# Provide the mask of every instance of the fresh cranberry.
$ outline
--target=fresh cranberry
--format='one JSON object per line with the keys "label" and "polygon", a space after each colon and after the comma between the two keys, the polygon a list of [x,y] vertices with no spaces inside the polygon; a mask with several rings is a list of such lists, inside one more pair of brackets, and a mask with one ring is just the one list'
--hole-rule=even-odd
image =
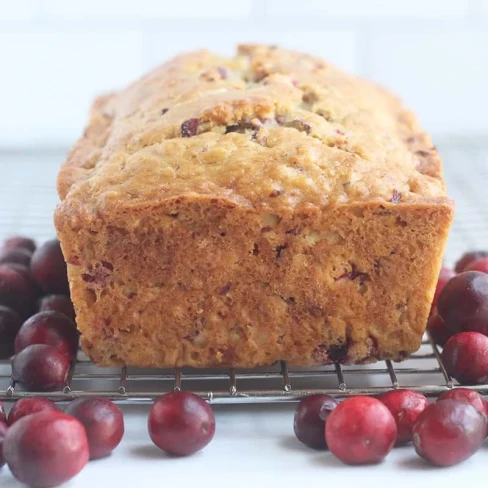
{"label": "fresh cranberry", "polygon": [[178,391],[168,393],[160,397],[154,402],[149,415],[148,428],[151,439],[156,446],[170,454],[181,456],[191,455],[205,447],[212,439],[215,432],[215,419],[211,408],[206,402],[196,395],[189,392]]}
{"label": "fresh cranberry", "polygon": [[464,402],[471,404],[478,411],[488,420],[488,401],[481,395],[476,391],[471,389],[458,387],[447,391],[442,394],[436,401],[453,400]]}
{"label": "fresh cranberry", "polygon": [[347,399],[334,409],[327,420],[325,428],[327,445],[332,453],[346,464],[366,464],[377,463],[383,460],[393,447],[397,436],[397,429],[395,420],[390,411],[381,401],[374,398],[363,396],[358,396]]}
{"label": "fresh cranberry", "polygon": [[1,401],[0,404],[0,422],[3,423],[7,423],[7,418],[3,403]]}
{"label": "fresh cranberry", "polygon": [[8,307],[14,310],[23,318],[28,317],[34,309],[37,296],[37,292],[31,283],[23,276],[8,265],[4,264],[0,266],[0,304]]}
{"label": "fresh cranberry", "polygon": [[61,313],[52,311],[44,311],[32,316],[23,324],[19,331],[15,340],[15,352],[18,353],[30,345],[35,344],[46,344],[55,347],[57,350],[70,357],[76,356],[78,345],[78,335],[75,324],[65,315]]}
{"label": "fresh cranberry", "polygon": [[440,317],[437,311],[435,309],[429,318],[427,326],[427,330],[434,343],[442,347],[453,334],[446,326],[444,322]]}
{"label": "fresh cranberry", "polygon": [[443,349],[441,358],[448,374],[458,380],[460,384],[465,385],[485,384],[488,380],[488,337],[476,332],[464,332],[455,335],[448,340]]}
{"label": "fresh cranberry", "polygon": [[62,313],[71,319],[74,324],[75,320],[75,313],[72,301],[65,295],[54,294],[52,295],[48,295],[42,298],[40,302],[39,311],[43,312],[46,311],[54,311]]}
{"label": "fresh cranberry", "polygon": [[437,304],[438,298],[440,293],[450,279],[456,276],[456,272],[451,269],[446,267],[442,267],[440,272],[433,299],[432,306],[432,310],[434,310]]}
{"label": "fresh cranberry", "polygon": [[37,249],[32,256],[31,267],[32,275],[36,281],[46,293],[62,294],[69,295],[69,288],[67,276],[67,268],[58,239],[54,239],[46,242]]}
{"label": "fresh cranberry", "polygon": [[9,359],[14,353],[14,343],[18,332],[22,324],[22,320],[16,312],[7,307],[0,305],[0,359]]}
{"label": "fresh cranberry", "polygon": [[0,264],[11,263],[15,263],[20,264],[24,266],[30,266],[31,256],[32,258],[32,252],[26,249],[22,248],[14,248],[10,249],[0,249]]}
{"label": "fresh cranberry", "polygon": [[30,238],[22,236],[14,236],[9,238],[4,241],[2,247],[5,249],[21,248],[29,250],[32,254],[36,248],[36,244],[34,240]]}
{"label": "fresh cranberry", "polygon": [[464,254],[456,264],[455,267],[455,271],[458,273],[465,271],[467,266],[472,262],[480,258],[488,257],[488,251],[472,251]]}
{"label": "fresh cranberry", "polygon": [[87,398],[79,398],[69,403],[65,410],[66,413],[75,417],[83,424],[86,430],[89,445],[90,459],[94,459],[106,456],[112,452],[119,444],[124,434],[124,421],[122,412],[119,407],[109,400],[104,398],[91,397]]}
{"label": "fresh cranberry", "polygon": [[339,403],[330,395],[320,394],[316,394],[302,398],[295,412],[294,421],[294,431],[298,440],[310,447],[316,449],[326,449],[327,445],[325,439],[325,424],[328,417],[331,412]]}
{"label": "fresh cranberry", "polygon": [[466,460],[480,448],[485,438],[486,428],[486,419],[471,404],[452,400],[444,400],[428,406],[418,418],[413,430],[413,441],[416,452],[424,459],[438,466],[450,466]]}
{"label": "fresh cranberry", "polygon": [[444,321],[447,327],[454,332],[465,331],[473,331],[488,335],[488,275],[477,271],[468,271],[459,274],[448,282],[441,292],[439,296],[437,307],[439,315]]}
{"label": "fresh cranberry", "polygon": [[423,394],[407,389],[398,389],[384,393],[377,398],[385,404],[392,414],[395,420],[397,428],[396,446],[402,444],[412,441],[413,431],[413,425],[420,414],[429,404],[428,400]]}
{"label": "fresh cranberry", "polygon": [[49,391],[60,390],[64,387],[68,374],[70,366],[70,359],[64,354],[60,352],[54,347],[43,344],[36,344],[28,346],[15,356],[12,361],[12,375],[14,380],[30,391]]}
{"label": "fresh cranberry", "polygon": [[0,422],[0,468],[4,466],[6,463],[3,453],[3,446],[5,437],[8,429],[7,425],[3,422]]}
{"label": "fresh cranberry", "polygon": [[484,257],[486,258],[481,258],[476,260],[471,263],[466,267],[466,271],[478,271],[484,273],[488,273],[488,257]]}
{"label": "fresh cranberry", "polygon": [[21,482],[35,488],[45,488],[54,487],[71,479],[81,471],[88,461],[89,457],[89,451],[87,437],[83,425],[75,418],[61,412],[47,411],[24,417],[9,428],[5,437],[3,453],[9,468],[16,479]]}
{"label": "fresh cranberry", "polygon": [[12,407],[9,413],[7,422],[9,426],[13,424],[21,418],[30,415],[46,411],[58,411],[57,406],[51,401],[45,398],[39,397],[26,397],[16,401]]}
{"label": "fresh cranberry", "polygon": [[20,274],[31,284],[35,291],[38,296],[42,294],[42,292],[37,284],[34,279],[31,272],[30,267],[17,263],[4,263],[4,264]]}

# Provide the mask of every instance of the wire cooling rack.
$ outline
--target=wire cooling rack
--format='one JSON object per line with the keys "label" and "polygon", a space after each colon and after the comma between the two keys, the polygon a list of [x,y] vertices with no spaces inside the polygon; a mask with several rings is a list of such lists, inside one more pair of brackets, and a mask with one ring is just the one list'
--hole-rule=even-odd
{"label": "wire cooling rack", "polygon": [[[270,367],[249,370],[227,369],[200,370],[194,369],[182,369],[166,370],[126,368],[97,368],[81,353],[73,365],[63,390],[52,392],[28,392],[18,389],[12,379],[9,361],[3,361],[0,365],[0,399],[5,401],[32,396],[43,396],[56,401],[67,401],[77,397],[102,396],[116,401],[136,403],[150,402],[164,393],[173,390],[188,390],[213,403],[261,403],[294,402],[306,395],[317,393],[325,393],[338,397],[357,395],[374,395],[398,388],[409,388],[423,393],[428,396],[435,396],[455,386],[442,364],[437,347],[426,336],[419,351],[403,362],[394,364],[390,361],[379,362],[369,366],[343,366],[337,365],[315,368],[290,368],[285,360]],[[480,385],[475,389],[484,393],[488,392],[488,385]]]}
{"label": "wire cooling rack", "polygon": [[[97,368],[80,352],[63,390],[49,393],[23,391],[12,381],[10,363],[0,360],[0,401],[7,401],[30,396],[42,396],[58,401],[65,401],[82,396],[104,396],[116,401],[135,403],[149,402],[166,392],[179,389],[192,391],[212,403],[263,403],[296,401],[306,394],[325,393],[340,397],[355,395],[372,395],[398,388],[409,388],[433,397],[456,386],[443,367],[437,347],[426,336],[420,349],[407,360],[400,363],[386,361],[364,366],[329,366],[317,368],[292,368],[284,361],[269,367],[250,370],[226,369],[199,370],[191,369],[160,370],[125,368]],[[61,151],[12,151],[0,153],[0,240],[12,234],[25,234],[35,237],[41,242],[54,236],[52,214],[57,201],[54,179],[64,155]],[[457,201],[456,216],[446,252],[446,263],[451,264],[465,249],[488,248],[488,222],[485,191],[488,181],[488,141],[448,142],[441,146],[449,195]],[[488,393],[488,385],[479,385],[473,388],[482,393]]]}

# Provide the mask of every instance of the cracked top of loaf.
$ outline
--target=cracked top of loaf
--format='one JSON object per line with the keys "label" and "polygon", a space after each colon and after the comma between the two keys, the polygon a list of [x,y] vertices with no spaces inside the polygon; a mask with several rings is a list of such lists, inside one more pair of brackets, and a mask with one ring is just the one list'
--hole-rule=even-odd
{"label": "cracked top of loaf", "polygon": [[184,195],[209,195],[260,208],[294,209],[309,205],[322,207],[357,202],[389,202],[396,203],[447,202],[440,160],[429,136],[422,132],[413,114],[405,109],[399,100],[377,85],[345,73],[321,59],[271,46],[241,45],[233,59],[202,51],[181,55],[164,64],[118,93],[101,97],[93,104],[89,125],[70,153],[59,174],[58,191],[62,199],[82,201],[86,211],[102,212],[117,209],[156,205],[166,200]]}

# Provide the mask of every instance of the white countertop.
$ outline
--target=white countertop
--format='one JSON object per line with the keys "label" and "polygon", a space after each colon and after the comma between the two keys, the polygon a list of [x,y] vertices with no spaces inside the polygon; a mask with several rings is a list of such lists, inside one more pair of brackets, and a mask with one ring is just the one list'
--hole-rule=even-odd
{"label": "white countertop", "polygon": [[[173,458],[166,455],[151,443],[146,426],[149,406],[125,406],[126,432],[123,441],[110,457],[90,462],[78,476],[64,486],[71,488],[91,487],[150,488],[189,486],[191,482],[196,482],[198,488],[261,487],[329,487],[340,488],[352,486],[359,488],[395,486],[413,488],[445,486],[463,486],[471,488],[486,485],[486,467],[488,463],[488,444],[466,462],[450,468],[439,468],[431,467],[417,456],[412,446],[395,448],[382,464],[370,466],[352,467],[344,465],[328,452],[312,450],[300,444],[295,438],[293,432],[293,413],[295,405],[239,405],[215,406],[217,425],[215,438],[203,451],[187,458]],[[21,488],[21,484],[15,481],[5,466],[0,472],[0,487],[5,488]]]}

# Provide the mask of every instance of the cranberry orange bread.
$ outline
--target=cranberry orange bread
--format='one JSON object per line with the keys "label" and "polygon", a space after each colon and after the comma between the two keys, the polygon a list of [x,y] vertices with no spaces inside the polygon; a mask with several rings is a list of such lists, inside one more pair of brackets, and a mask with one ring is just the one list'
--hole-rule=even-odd
{"label": "cranberry orange bread", "polygon": [[203,51],[179,56],[116,94],[100,98],[94,103],[88,127],[68,156],[57,179],[61,201],[54,218],[68,267],[71,291],[84,350],[97,364],[170,367],[183,365],[251,367],[286,360],[295,365],[368,362],[380,359],[400,360],[418,348],[427,319],[453,211],[453,203],[446,197],[440,160],[429,136],[421,131],[414,116],[384,89],[345,73],[314,57],[266,46],[240,46],[236,58],[228,59]]}

